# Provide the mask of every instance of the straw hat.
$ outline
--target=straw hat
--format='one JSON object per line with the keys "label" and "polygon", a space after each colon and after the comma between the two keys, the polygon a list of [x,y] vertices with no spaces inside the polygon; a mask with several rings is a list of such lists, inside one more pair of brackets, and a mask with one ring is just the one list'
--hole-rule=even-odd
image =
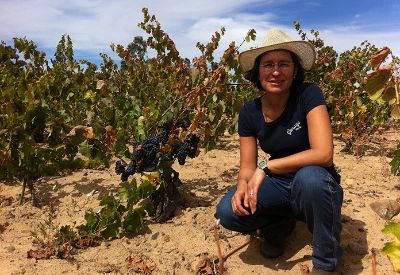
{"label": "straw hat", "polygon": [[253,68],[255,60],[259,55],[265,52],[273,50],[286,50],[290,51],[294,53],[298,56],[300,63],[305,70],[309,70],[314,63],[316,56],[315,48],[310,42],[304,41],[295,41],[290,38],[287,34],[282,31],[275,28],[270,30],[267,34],[265,39],[259,47],[248,50],[243,52],[239,54],[239,63],[243,71],[245,72],[249,71]]}

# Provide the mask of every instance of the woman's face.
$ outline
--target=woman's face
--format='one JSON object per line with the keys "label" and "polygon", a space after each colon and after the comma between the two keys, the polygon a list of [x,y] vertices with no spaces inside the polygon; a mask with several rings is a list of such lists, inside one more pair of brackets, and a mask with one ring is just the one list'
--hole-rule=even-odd
{"label": "woman's face", "polygon": [[295,65],[291,56],[290,52],[283,50],[274,50],[266,53],[261,57],[259,71],[259,80],[264,90],[268,92],[276,94],[289,91],[294,79],[296,71]]}

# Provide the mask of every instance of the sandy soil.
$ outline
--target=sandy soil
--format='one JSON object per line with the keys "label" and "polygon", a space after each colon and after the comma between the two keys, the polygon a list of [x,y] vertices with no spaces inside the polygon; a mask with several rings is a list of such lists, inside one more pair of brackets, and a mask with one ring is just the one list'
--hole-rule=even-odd
{"label": "sandy soil", "polygon": [[[217,202],[235,183],[238,167],[238,136],[224,136],[218,148],[207,153],[202,152],[197,158],[189,160],[185,166],[175,166],[182,181],[181,191],[185,198],[184,204],[176,210],[173,218],[162,224],[147,222],[144,233],[135,237],[102,242],[99,246],[77,251],[72,260],[51,259],[47,260],[27,259],[27,251],[32,248],[32,231],[38,232],[41,225],[52,216],[52,224],[56,226],[83,222],[84,213],[88,208],[99,209],[98,200],[110,192],[116,192],[119,184],[119,177],[114,173],[113,166],[109,169],[100,171],[85,170],[58,177],[42,179],[35,184],[41,207],[35,208],[28,202],[20,206],[18,202],[21,185],[0,182],[0,274],[135,274],[128,266],[126,259],[135,255],[142,256],[145,265],[155,267],[151,274],[195,274],[204,259],[217,255],[217,249],[213,227],[215,223],[213,215]],[[392,150],[400,139],[400,135],[394,131],[384,133],[381,138],[360,149],[367,151],[366,156],[359,157],[341,152],[344,143],[335,139],[335,163],[341,172],[344,191],[342,244],[345,250],[344,265],[345,274],[372,274],[372,249],[376,249],[377,274],[394,274],[388,257],[378,251],[391,239],[380,233],[386,221],[379,217],[370,207],[371,202],[389,199],[395,200],[400,197],[400,179],[391,175],[388,163],[391,159],[385,155]],[[311,236],[303,223],[298,222],[294,232],[287,241],[287,248],[283,256],[272,260],[264,259],[259,253],[259,241],[254,239],[246,246],[228,258],[224,265],[228,274],[302,274],[300,267],[305,265],[311,268]],[[247,236],[228,231],[221,228],[219,232],[222,253],[225,255],[248,240]],[[393,220],[400,221],[400,216],[395,216]],[[94,189],[99,191],[93,195]]]}

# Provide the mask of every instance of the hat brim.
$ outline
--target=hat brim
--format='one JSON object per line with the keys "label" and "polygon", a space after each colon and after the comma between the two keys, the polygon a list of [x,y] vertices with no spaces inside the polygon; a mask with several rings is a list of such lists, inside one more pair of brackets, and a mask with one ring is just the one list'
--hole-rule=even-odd
{"label": "hat brim", "polygon": [[253,68],[255,60],[258,56],[268,51],[277,50],[287,50],[292,52],[298,56],[300,63],[305,70],[310,70],[315,62],[316,57],[316,53],[314,47],[310,42],[304,41],[290,41],[277,44],[251,49],[243,52],[239,54],[239,62],[240,66],[244,72],[248,72]]}

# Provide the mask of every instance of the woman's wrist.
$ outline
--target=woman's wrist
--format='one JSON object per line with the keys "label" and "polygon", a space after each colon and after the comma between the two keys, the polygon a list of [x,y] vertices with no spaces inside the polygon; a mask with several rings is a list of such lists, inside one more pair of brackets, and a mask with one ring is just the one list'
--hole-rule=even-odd
{"label": "woman's wrist", "polygon": [[266,176],[271,176],[272,173],[268,166],[268,162],[266,160],[263,160],[259,161],[257,166],[258,168],[259,169],[263,171]]}
{"label": "woman's wrist", "polygon": [[248,181],[243,179],[239,179],[237,185],[238,186],[242,186],[240,185],[246,186]]}

